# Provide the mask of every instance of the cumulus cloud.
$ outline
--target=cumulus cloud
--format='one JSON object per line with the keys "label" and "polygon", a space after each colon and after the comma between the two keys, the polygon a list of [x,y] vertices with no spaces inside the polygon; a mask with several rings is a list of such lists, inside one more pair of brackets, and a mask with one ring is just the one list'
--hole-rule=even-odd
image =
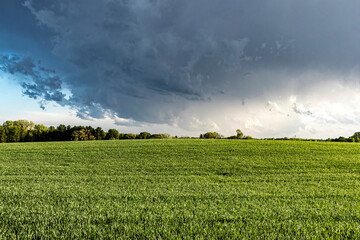
{"label": "cumulus cloud", "polygon": [[[266,103],[267,114],[284,114],[283,118],[290,122],[292,114],[316,118],[316,114],[306,105],[297,102],[289,103],[276,97],[296,95],[305,97],[313,92],[314,83],[327,82],[329,76],[335,76],[340,84],[348,84],[359,76],[359,71],[354,71],[360,52],[358,24],[360,16],[356,10],[360,7],[360,2],[355,0],[340,2],[336,0],[319,0],[289,1],[285,0],[265,1],[231,0],[227,1],[189,0],[180,1],[172,0],[94,0],[62,1],[28,0],[23,3],[35,17],[41,26],[54,32],[52,53],[59,59],[72,64],[77,71],[61,79],[51,72],[33,73],[37,66],[34,61],[28,58],[13,60],[9,58],[2,61],[7,63],[6,71],[29,76],[29,81],[23,84],[24,94],[47,101],[54,101],[71,106],[77,110],[79,117],[87,119],[103,118],[110,115],[122,119],[118,124],[165,123],[178,127],[192,129],[223,129],[232,114],[221,109],[227,109],[248,117],[249,121],[238,121],[244,126],[260,129],[265,127],[262,117],[253,117],[261,114]],[[66,102],[61,90],[62,83],[69,87],[71,94]],[[255,107],[257,111],[249,109],[247,105]],[[291,126],[303,126],[301,122]]]}

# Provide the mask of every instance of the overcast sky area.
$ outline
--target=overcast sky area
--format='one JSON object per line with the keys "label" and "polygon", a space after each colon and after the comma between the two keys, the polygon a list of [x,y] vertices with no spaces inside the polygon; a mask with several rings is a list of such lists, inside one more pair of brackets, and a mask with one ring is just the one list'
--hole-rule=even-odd
{"label": "overcast sky area", "polygon": [[360,130],[360,13],[360,0],[341,1],[337,0],[275,0],[271,1],[249,0],[76,0],[0,0],[0,121],[24,119],[48,125],[77,124],[116,128],[121,132],[166,132],[180,136],[195,136],[208,131],[216,131],[226,136],[233,135],[239,127],[245,134],[255,137],[291,137],[322,138],[343,136],[347,137]]}

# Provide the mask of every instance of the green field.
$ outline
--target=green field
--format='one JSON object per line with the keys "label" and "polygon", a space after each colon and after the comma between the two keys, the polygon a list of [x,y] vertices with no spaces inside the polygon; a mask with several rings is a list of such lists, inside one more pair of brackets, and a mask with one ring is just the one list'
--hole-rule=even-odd
{"label": "green field", "polygon": [[236,140],[132,140],[125,141],[61,142],[0,144],[0,238],[106,238],[169,239],[173,238],[194,239],[237,238],[253,239],[258,238],[320,238],[355,239],[360,237],[360,145],[349,143],[331,143],[284,141]]}

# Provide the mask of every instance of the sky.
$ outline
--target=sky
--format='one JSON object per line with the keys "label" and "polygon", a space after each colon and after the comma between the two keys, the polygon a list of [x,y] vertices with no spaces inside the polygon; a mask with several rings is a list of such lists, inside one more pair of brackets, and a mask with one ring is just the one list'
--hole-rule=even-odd
{"label": "sky", "polygon": [[234,135],[236,129],[240,129],[247,135],[259,138],[270,137],[286,137],[323,138],[343,136],[347,137],[360,130],[360,27],[359,1],[319,0],[275,0],[271,1],[255,0],[182,0],[76,0],[51,1],[47,0],[0,0],[0,121],[23,119],[54,126],[61,124],[101,126],[105,129],[115,128],[122,132],[165,132],[179,136],[195,136],[208,131],[215,131],[227,136]]}

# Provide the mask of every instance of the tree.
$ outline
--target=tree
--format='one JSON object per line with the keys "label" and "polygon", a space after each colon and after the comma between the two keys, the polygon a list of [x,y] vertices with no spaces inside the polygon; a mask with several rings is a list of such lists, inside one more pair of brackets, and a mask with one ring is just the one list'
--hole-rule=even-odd
{"label": "tree", "polygon": [[102,140],[106,138],[106,132],[102,130],[102,129],[101,127],[97,127],[95,130],[94,136],[96,139],[97,140]]}
{"label": "tree", "polygon": [[[19,121],[14,121],[14,127],[18,128],[20,133],[20,141],[25,141],[25,139],[27,135],[29,130],[31,130],[30,126],[31,126],[30,122],[26,120],[17,120]],[[33,127],[33,122],[32,125]]]}
{"label": "tree", "polygon": [[88,128],[84,128],[77,130],[73,131],[72,136],[72,140],[77,141],[81,141],[96,140],[96,138],[92,135],[92,131]]}
{"label": "tree", "polygon": [[208,132],[204,134],[203,137],[207,139],[210,139],[221,138],[221,135],[219,133],[215,132]]}
{"label": "tree", "polygon": [[341,136],[336,140],[339,142],[346,142],[346,138]]}
{"label": "tree", "polygon": [[13,121],[6,121],[3,125],[4,128],[6,128],[7,142],[19,142],[21,138],[21,129],[17,123]]}
{"label": "tree", "polygon": [[6,128],[2,126],[0,126],[0,143],[5,143],[7,139],[6,130]]}
{"label": "tree", "polygon": [[237,133],[236,138],[239,139],[243,138],[244,134],[243,133],[240,129],[237,129],[236,132]]}
{"label": "tree", "polygon": [[[136,139],[137,135],[135,134],[123,134],[121,138],[122,139]],[[120,139],[120,136],[119,137]]]}
{"label": "tree", "polygon": [[88,130],[88,133],[93,136],[95,135],[95,129],[93,127],[89,126],[88,126],[84,129]]}
{"label": "tree", "polygon": [[118,130],[114,129],[109,129],[106,135],[106,139],[109,140],[114,140],[119,139],[120,134],[119,134]]}
{"label": "tree", "polygon": [[75,141],[83,141],[88,140],[87,135],[85,131],[85,129],[83,129],[79,130],[73,131],[72,135],[72,139]]}
{"label": "tree", "polygon": [[28,130],[26,134],[25,139],[24,141],[29,142],[35,141],[34,140],[34,133],[33,135],[35,125],[34,122],[30,121],[29,123]]}
{"label": "tree", "polygon": [[61,125],[57,126],[56,131],[55,129],[54,139],[59,141],[63,141],[67,140],[66,137],[66,133],[67,129],[65,125],[63,124],[59,124]]}
{"label": "tree", "polygon": [[354,139],[359,138],[360,138],[360,132],[355,132],[352,136],[352,138],[356,138]]}
{"label": "tree", "polygon": [[139,139],[146,139],[150,138],[151,134],[147,132],[141,132],[138,136]]}
{"label": "tree", "polygon": [[45,126],[41,124],[37,124],[36,126],[35,124],[34,131],[34,137],[36,141],[48,141],[48,135],[47,137],[48,132],[48,128]]}
{"label": "tree", "polygon": [[153,139],[170,139],[173,137],[168,133],[161,133],[159,134],[153,134],[148,138]]}

